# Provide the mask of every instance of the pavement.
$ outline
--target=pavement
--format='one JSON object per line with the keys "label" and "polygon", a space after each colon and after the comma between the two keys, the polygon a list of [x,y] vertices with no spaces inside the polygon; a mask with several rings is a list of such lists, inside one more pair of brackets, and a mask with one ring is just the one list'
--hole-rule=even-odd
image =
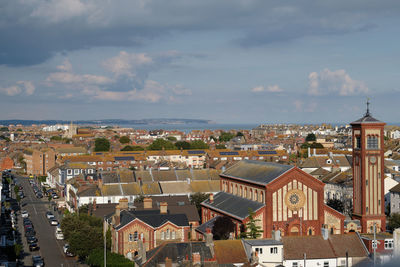
{"label": "pavement", "polygon": [[[19,211],[18,222],[19,230],[21,234],[24,247],[24,266],[32,266],[32,255],[41,255],[44,260],[46,266],[56,267],[59,266],[64,267],[87,266],[78,262],[75,257],[66,257],[63,251],[64,240],[57,240],[55,237],[55,232],[56,226],[52,226],[47,219],[45,213],[50,210],[50,204],[46,197],[39,199],[36,197],[27,177],[16,176],[17,181],[22,185],[25,196],[21,201],[21,210],[27,210],[30,218],[33,224],[40,249],[39,251],[29,252],[29,248],[24,234],[23,221]],[[58,221],[62,221],[60,217],[55,211],[51,210]]]}

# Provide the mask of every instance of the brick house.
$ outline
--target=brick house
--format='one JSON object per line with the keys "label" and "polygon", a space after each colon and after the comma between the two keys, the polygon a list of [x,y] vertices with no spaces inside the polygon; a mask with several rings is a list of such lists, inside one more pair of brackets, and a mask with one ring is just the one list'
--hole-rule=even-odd
{"label": "brick house", "polygon": [[168,208],[166,202],[160,203],[160,210],[129,210],[127,199],[121,199],[116,208],[115,214],[107,218],[108,225],[105,227],[110,227],[112,239],[112,252],[120,254],[130,259],[136,256],[139,250],[139,240],[143,243],[145,250],[150,250],[166,242],[184,242],[188,241],[190,226],[189,222],[185,214],[172,214],[168,213]]}

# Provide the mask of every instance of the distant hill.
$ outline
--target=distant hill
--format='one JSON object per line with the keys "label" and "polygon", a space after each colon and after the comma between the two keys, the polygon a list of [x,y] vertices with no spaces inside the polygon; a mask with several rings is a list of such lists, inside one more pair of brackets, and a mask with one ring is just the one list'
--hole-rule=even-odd
{"label": "distant hill", "polygon": [[[154,119],[145,119],[133,120],[113,119],[91,120],[81,120],[73,121],[74,124],[95,125],[140,125],[163,124],[187,124],[191,123],[202,124],[208,124],[213,123],[211,120],[193,119],[164,118],[156,118]],[[38,124],[36,125],[44,124],[48,125],[61,124],[68,124],[72,121],[62,120],[20,120],[17,119],[13,120],[0,120],[0,125],[8,125],[12,124],[15,125],[19,124],[23,125],[27,125]]]}

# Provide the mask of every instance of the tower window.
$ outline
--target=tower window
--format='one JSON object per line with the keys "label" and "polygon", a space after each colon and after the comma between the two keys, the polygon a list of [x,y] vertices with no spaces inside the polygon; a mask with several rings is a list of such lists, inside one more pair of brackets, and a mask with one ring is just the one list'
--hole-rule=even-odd
{"label": "tower window", "polygon": [[378,146],[378,137],[376,136],[368,136],[367,139],[367,149],[376,149],[380,148]]}
{"label": "tower window", "polygon": [[356,138],[356,148],[361,148],[361,138],[362,137],[358,136],[354,138]]}

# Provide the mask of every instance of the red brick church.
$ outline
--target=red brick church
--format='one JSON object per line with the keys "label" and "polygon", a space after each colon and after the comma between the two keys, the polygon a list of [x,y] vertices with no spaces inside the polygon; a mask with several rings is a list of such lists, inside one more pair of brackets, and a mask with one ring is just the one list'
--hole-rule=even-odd
{"label": "red brick church", "polygon": [[236,236],[240,233],[241,225],[248,223],[249,207],[254,213],[259,225],[262,229],[264,238],[272,237],[272,230],[280,230],[282,235],[320,235],[322,227],[328,228],[331,234],[342,234],[344,230],[344,222],[345,216],[324,204],[324,183],[294,166],[280,164],[268,162],[244,160],[229,168],[221,174],[221,191],[202,203],[202,222],[204,223],[219,215],[224,215],[230,217],[236,225]]}

